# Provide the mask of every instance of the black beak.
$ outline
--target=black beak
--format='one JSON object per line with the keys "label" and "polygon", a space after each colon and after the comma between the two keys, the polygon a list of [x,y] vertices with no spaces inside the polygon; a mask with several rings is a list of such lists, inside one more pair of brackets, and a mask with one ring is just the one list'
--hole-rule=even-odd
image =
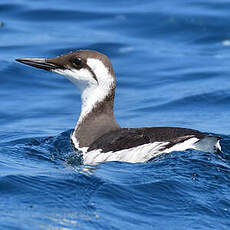
{"label": "black beak", "polygon": [[24,64],[32,66],[38,68],[43,69],[49,71],[59,68],[61,68],[60,66],[54,63],[53,64],[50,60],[52,59],[42,58],[19,58],[15,60]]}

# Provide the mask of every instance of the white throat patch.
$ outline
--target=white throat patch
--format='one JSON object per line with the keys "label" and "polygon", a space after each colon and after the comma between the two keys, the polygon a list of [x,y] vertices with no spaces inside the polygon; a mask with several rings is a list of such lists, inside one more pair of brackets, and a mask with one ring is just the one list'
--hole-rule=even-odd
{"label": "white throat patch", "polygon": [[[82,120],[94,107],[96,103],[103,101],[110,92],[115,83],[114,80],[113,76],[109,73],[108,69],[100,60],[91,58],[87,58],[87,64],[92,70],[95,74],[97,78],[98,82],[97,83],[94,79],[94,84],[90,84],[83,90],[81,95],[82,101],[82,102],[81,114],[77,124],[80,124]],[[93,76],[90,77],[93,78]]]}
{"label": "white throat patch", "polygon": [[80,118],[79,119],[77,125],[79,125],[87,114],[92,110],[97,103],[103,101],[110,92],[112,88],[115,84],[115,79],[110,73],[108,69],[101,60],[92,58],[87,58],[87,64],[95,74],[98,81],[98,83],[94,78],[91,72],[87,68],[83,68],[79,70],[75,69],[65,69],[67,70],[57,69],[52,72],[54,72],[63,75],[77,86],[81,93],[82,105]]}

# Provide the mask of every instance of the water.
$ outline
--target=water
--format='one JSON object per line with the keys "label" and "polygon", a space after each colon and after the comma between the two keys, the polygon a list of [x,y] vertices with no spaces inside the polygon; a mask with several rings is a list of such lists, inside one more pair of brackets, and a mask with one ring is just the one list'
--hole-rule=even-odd
{"label": "water", "polygon": [[[229,17],[230,3],[226,0],[172,1],[111,1],[101,0],[97,1],[43,0],[32,1],[26,0],[1,0],[0,5],[0,177],[0,229],[162,229],[230,229],[230,199],[229,195],[230,151],[230,86],[229,81],[230,45]],[[190,150],[183,152],[176,152],[159,157],[146,164],[132,164],[117,162],[109,162],[98,165],[95,169],[85,172],[79,154],[70,146],[69,137],[80,111],[80,100],[79,93],[74,86],[63,77],[16,63],[14,59],[20,57],[52,57],[75,49],[95,49],[107,54],[111,58],[117,77],[117,89],[115,109],[118,122],[125,127],[162,126],[175,126],[192,128],[220,135],[223,152],[219,155]]]}

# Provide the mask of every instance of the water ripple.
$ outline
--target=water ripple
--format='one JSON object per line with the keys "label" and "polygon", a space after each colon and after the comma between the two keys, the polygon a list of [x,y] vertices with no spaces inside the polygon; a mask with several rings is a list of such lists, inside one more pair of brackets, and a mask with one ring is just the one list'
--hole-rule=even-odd
{"label": "water ripple", "polygon": [[[0,168],[1,218],[0,229],[156,229],[229,229],[230,208],[229,189],[230,172],[229,79],[229,2],[225,0],[213,1],[168,1],[119,1],[114,2],[102,0],[98,1],[51,1],[2,0],[0,4],[0,82]],[[115,108],[117,119],[121,126],[141,127],[146,126],[183,126],[221,135],[222,151],[219,155],[190,150],[161,155],[144,164],[131,164],[123,162],[107,162],[90,169],[82,165],[82,156],[71,146],[70,135],[80,112],[80,95],[76,88],[64,78],[51,73],[27,67],[15,62],[14,58],[25,57],[52,57],[78,49],[94,49],[104,53],[111,58],[117,77],[117,90]]]}

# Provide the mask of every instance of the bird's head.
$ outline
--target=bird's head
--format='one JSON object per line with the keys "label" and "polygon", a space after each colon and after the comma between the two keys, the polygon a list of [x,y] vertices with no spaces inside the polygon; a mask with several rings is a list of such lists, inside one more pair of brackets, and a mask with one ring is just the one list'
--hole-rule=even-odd
{"label": "bird's head", "polygon": [[114,89],[116,85],[115,78],[112,65],[108,57],[98,52],[90,50],[78,50],[80,51],[72,52],[53,58],[19,58],[15,60],[19,62],[38,68],[57,73],[66,77],[77,86],[82,93],[90,91],[92,92],[99,91],[96,93],[100,93],[100,91],[108,91]]}

